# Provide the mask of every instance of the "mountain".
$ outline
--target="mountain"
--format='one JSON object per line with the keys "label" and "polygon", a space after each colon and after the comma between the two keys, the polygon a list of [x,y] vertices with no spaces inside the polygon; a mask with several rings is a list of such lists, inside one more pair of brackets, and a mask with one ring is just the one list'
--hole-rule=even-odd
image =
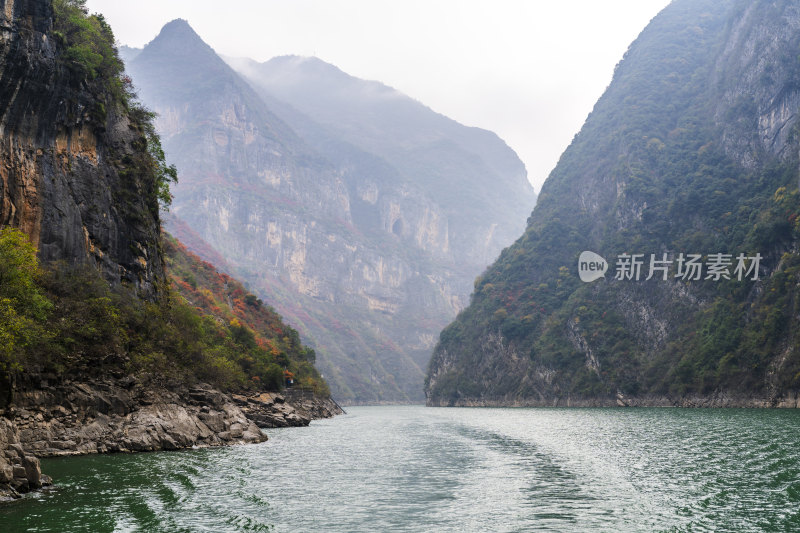
{"label": "mountain", "polygon": [[[495,258],[500,249],[512,241],[521,229],[520,213],[528,214],[535,203],[535,196],[526,178],[526,171],[520,160],[496,134],[482,129],[465,127],[395,90],[378,82],[362,80],[346,74],[336,67],[313,57],[282,56],[260,64],[249,60],[229,59],[229,63],[251,82],[267,102],[275,102],[275,112],[326,157],[345,167],[356,167],[353,178],[359,187],[369,187],[382,178],[381,174],[391,170],[375,170],[375,156],[399,175],[393,181],[420,190],[425,196],[435,199],[449,219],[452,252],[471,262],[478,271]],[[488,225],[484,219],[491,212],[493,219]]]}
{"label": "mountain", "polygon": [[[545,183],[525,231],[476,282],[469,306],[441,333],[425,380],[429,405],[797,405],[800,376],[798,284],[799,257],[798,134],[797,109],[800,102],[800,63],[798,59],[800,12],[795,1],[675,0],[646,27],[616,67],[611,83]],[[588,280],[595,269],[607,268],[604,278],[584,283],[579,277],[579,260]],[[690,254],[699,255],[700,279],[688,274]],[[627,266],[642,261],[640,278]]]}
{"label": "mountain", "polygon": [[[509,243],[536,199],[517,156],[493,134],[460,125],[384,86],[374,89],[391,95],[398,107],[379,94],[376,101],[366,97],[376,84],[357,80],[317,60],[309,60],[321,73],[295,75],[298,94],[320,84],[320,75],[339,88],[337,99],[315,108],[298,109],[254,80],[247,81],[224,62],[183,20],[171,21],[127,66],[142,99],[159,114],[157,124],[167,153],[181,173],[167,227],[205,259],[207,253],[222,256],[231,271],[290,321],[315,348],[319,366],[337,397],[350,402],[421,401],[424,372],[436,335],[464,305],[474,277]],[[337,106],[351,129],[367,128],[374,134],[346,136],[330,125],[337,120],[319,110]],[[380,109],[382,117],[358,107]]]}

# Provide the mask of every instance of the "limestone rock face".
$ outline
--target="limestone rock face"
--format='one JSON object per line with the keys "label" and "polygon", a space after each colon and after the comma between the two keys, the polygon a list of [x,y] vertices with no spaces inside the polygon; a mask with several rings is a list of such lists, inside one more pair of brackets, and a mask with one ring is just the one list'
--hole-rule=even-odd
{"label": "limestone rock face", "polygon": [[[376,100],[362,99],[364,109],[347,107],[372,91],[372,84],[345,75],[330,65],[316,73],[280,61],[275,66],[299,84],[281,91],[250,76],[246,81],[213,52],[184,21],[173,21],[126,66],[144,101],[159,113],[158,124],[168,156],[181,172],[167,228],[198,254],[210,250],[224,257],[231,270],[298,329],[318,354],[317,364],[338,399],[354,402],[422,400],[422,378],[437,332],[466,304],[473,280],[521,228],[536,199],[518,157],[493,134],[458,124],[382,85]],[[317,107],[301,107],[286,96],[316,90],[303,101],[317,101]],[[319,101],[334,92],[340,96],[336,101]],[[336,110],[337,115],[319,113],[320,109]],[[361,135],[344,135],[344,131],[361,130]]]}
{"label": "limestone rock face", "polygon": [[78,79],[58,61],[58,45],[52,34],[52,5],[48,0],[4,0],[0,12],[0,224],[16,226],[23,230],[38,248],[40,260],[95,265],[111,283],[126,282],[134,286],[147,298],[156,297],[158,283],[165,276],[157,247],[159,231],[158,206],[143,201],[146,184],[127,170],[123,161],[134,152],[141,135],[131,128],[127,115],[112,103],[99,86]]}

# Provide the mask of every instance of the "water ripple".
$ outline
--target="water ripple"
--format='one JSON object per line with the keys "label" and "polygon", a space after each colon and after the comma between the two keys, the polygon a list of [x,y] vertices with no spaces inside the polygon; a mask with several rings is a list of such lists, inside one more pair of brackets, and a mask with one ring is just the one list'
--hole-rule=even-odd
{"label": "water ripple", "polygon": [[521,531],[607,532],[800,531],[800,412],[765,410],[601,409],[438,409],[418,407],[364,407],[332,420],[316,421],[308,428],[269,430],[270,441],[258,445],[147,454],[83,457],[43,461],[43,468],[57,480],[56,489],[0,507],[0,525],[3,532],[221,532],[348,531],[446,532]]}

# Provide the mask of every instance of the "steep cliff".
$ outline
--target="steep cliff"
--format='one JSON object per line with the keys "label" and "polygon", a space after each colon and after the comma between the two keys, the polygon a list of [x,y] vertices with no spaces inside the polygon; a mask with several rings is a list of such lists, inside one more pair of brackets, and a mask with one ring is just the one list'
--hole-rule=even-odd
{"label": "steep cliff", "polygon": [[[431,405],[645,405],[797,405],[800,375],[798,279],[799,239],[797,114],[800,82],[799,37],[800,9],[789,1],[723,2],[676,0],[651,22],[617,65],[613,80],[545,184],[525,232],[476,282],[470,305],[441,334],[428,370],[426,393]],[[606,259],[605,277],[584,284],[579,278],[579,256],[587,250]],[[699,279],[687,274],[689,254],[697,254],[702,270]],[[625,267],[641,260],[640,275]],[[584,273],[593,273],[587,259]]]}
{"label": "steep cliff", "polygon": [[[158,252],[159,230],[158,204],[152,192],[155,186],[152,175],[135,170],[142,167],[142,144],[146,142],[142,123],[125,107],[123,87],[109,85],[109,78],[85,69],[85,65],[71,55],[67,36],[54,29],[53,7],[51,2],[29,0],[3,0],[0,4],[0,177],[2,181],[2,203],[0,207],[0,224],[20,227],[38,248],[41,260],[94,264],[113,283],[125,282],[137,288],[146,297],[155,298],[164,279],[163,266]],[[115,53],[106,59],[114,68]]]}
{"label": "steep cliff", "polygon": [[[472,279],[511,239],[509,213],[526,214],[535,201],[520,161],[504,144],[488,132],[467,129],[415,103],[406,128],[407,138],[395,140],[394,161],[388,158],[389,151],[356,143],[261,89],[257,92],[223,61],[182,21],[173,21],[127,65],[143,99],[159,113],[158,126],[170,157],[183,176],[176,189],[170,230],[201,248],[223,256],[230,268],[310,339],[319,355],[319,366],[338,398],[360,402],[421,400],[423,371],[437,332],[464,306]],[[382,145],[391,146],[392,120],[380,119],[368,127],[381,132]],[[392,113],[403,114],[410,99],[386,88],[403,105]],[[471,146],[487,139],[493,159]],[[352,88],[348,98],[358,101],[363,92]],[[308,76],[301,83],[310,88],[319,82]],[[408,145],[414,153],[400,154],[399,145]],[[333,67],[325,66],[337,78],[345,75]],[[344,76],[355,86],[367,83]],[[428,122],[443,131],[429,132]]]}
{"label": "steep cliff", "polygon": [[[267,440],[258,427],[307,425],[312,417],[333,415],[339,409],[327,396],[327,387],[313,366],[313,352],[302,344],[296,331],[284,324],[279,316],[234,280],[182,252],[180,245],[171,240],[165,257],[160,231],[159,208],[170,201],[169,184],[175,180],[175,169],[166,164],[150,113],[136,100],[114,45],[114,36],[102,16],[88,14],[83,0],[0,1],[0,175],[2,182],[0,233],[0,501],[48,483],[35,456],[185,448]],[[192,305],[168,284],[164,257],[170,260],[173,281],[185,283]],[[279,393],[292,376],[303,390],[285,397]]]}

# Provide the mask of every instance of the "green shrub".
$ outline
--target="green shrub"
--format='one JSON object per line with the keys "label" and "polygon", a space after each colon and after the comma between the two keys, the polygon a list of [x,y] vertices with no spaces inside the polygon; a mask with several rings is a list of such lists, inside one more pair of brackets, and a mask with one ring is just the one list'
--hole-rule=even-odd
{"label": "green shrub", "polygon": [[42,276],[36,256],[36,250],[25,235],[17,229],[7,227],[0,230],[0,373],[21,370],[25,364],[27,351],[34,342],[46,335],[45,321],[52,309],[52,304],[45,295],[38,284]]}
{"label": "green shrub", "polygon": [[[118,81],[124,69],[115,46],[113,32],[101,14],[88,15],[86,0],[53,0],[54,16],[54,35],[60,40],[63,47],[62,60],[72,70],[81,77],[91,80],[102,78],[109,80]],[[116,88],[121,89],[121,84]]]}

